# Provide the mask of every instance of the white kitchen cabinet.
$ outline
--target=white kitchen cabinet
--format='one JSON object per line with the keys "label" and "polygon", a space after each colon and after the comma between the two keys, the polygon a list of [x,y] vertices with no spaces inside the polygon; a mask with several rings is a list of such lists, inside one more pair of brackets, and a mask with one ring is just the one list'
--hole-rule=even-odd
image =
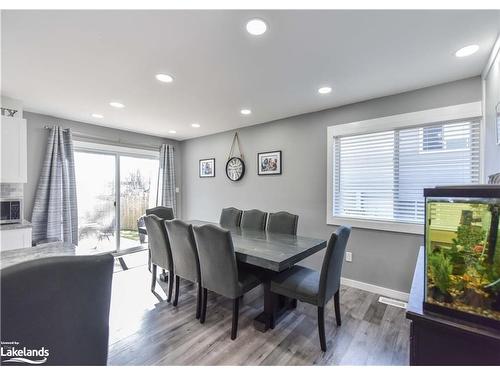
{"label": "white kitchen cabinet", "polygon": [[26,120],[21,118],[16,118],[1,116],[0,130],[1,154],[1,172],[0,181],[3,183],[27,183],[27,127]]}
{"label": "white kitchen cabinet", "polygon": [[3,230],[0,231],[0,251],[31,247],[32,245],[32,227],[15,229]]}

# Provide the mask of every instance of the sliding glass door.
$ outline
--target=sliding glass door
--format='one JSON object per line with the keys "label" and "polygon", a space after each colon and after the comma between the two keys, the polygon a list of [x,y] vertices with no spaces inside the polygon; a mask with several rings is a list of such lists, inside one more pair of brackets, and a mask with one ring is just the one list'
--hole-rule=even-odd
{"label": "sliding glass door", "polygon": [[79,227],[79,247],[88,249],[107,250],[123,250],[138,246],[145,242],[146,238],[139,235],[137,228],[137,221],[144,214],[146,209],[156,205],[157,193],[158,168],[159,164],[157,153],[145,150],[143,154],[137,151],[131,153],[124,151],[117,147],[110,147],[102,145],[95,145],[91,148],[88,144],[84,147],[75,147],[75,166],[77,189]]}

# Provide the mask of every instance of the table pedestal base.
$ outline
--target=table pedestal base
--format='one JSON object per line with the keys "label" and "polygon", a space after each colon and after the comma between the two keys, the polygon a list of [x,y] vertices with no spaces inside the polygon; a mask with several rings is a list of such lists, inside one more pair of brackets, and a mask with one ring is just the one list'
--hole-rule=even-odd
{"label": "table pedestal base", "polygon": [[257,316],[254,320],[254,327],[259,331],[264,332],[270,329],[274,329],[275,326],[285,314],[287,310],[293,309],[297,307],[297,300],[282,296],[271,292],[269,282],[264,282],[264,311]]}

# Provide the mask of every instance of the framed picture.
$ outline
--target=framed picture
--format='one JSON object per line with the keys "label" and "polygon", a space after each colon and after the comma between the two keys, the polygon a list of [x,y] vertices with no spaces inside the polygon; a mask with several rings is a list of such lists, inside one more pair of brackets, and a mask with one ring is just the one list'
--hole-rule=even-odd
{"label": "framed picture", "polygon": [[257,160],[258,171],[258,175],[278,175],[282,173],[282,169],[281,156],[282,155],[281,151],[272,151],[270,152],[258,153]]}
{"label": "framed picture", "polygon": [[200,178],[211,177],[215,177],[215,158],[210,158],[212,159],[201,159],[199,162],[199,176]]}

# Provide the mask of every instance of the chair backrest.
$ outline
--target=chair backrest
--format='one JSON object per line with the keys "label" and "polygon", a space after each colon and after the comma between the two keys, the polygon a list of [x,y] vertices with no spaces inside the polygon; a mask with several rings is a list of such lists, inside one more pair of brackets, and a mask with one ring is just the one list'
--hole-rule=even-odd
{"label": "chair backrest", "polygon": [[174,216],[173,209],[169,207],[161,206],[157,206],[157,207],[146,209],[146,215],[150,215],[153,214],[159,217],[164,220],[173,220]]}
{"label": "chair backrest", "polygon": [[180,220],[175,219],[170,221],[165,221],[169,241],[174,265],[174,270],[175,274],[187,280],[194,282],[201,282],[200,271],[200,267],[197,248],[195,243],[192,225],[186,223]]}
{"label": "chair backrest", "polygon": [[243,211],[240,225],[242,229],[261,230],[265,230],[266,221],[267,217],[267,213],[256,209]]}
{"label": "chair backrest", "polygon": [[202,282],[202,286],[212,291],[229,298],[237,298],[240,294],[240,290],[238,282],[238,272],[236,258],[230,231],[208,224],[210,225],[197,226],[193,227],[194,234],[199,256]]}
{"label": "chair backrest", "polygon": [[319,304],[324,306],[333,295],[339,290],[342,266],[346,247],[350,234],[351,228],[347,226],[340,226],[335,233],[332,234],[328,244],[323,263],[320,276],[319,295]]}
{"label": "chair backrest", "polygon": [[[5,268],[1,273],[1,342],[19,342],[17,349],[48,349],[46,365],[106,365],[108,352],[109,318],[112,278],[114,262],[113,256],[108,254],[95,256],[66,256],[43,258],[25,262]],[[44,360],[37,356],[31,360]]]}
{"label": "chair backrest", "polygon": [[148,244],[151,254],[151,262],[165,269],[170,269],[173,264],[170,245],[163,219],[153,214],[146,216],[144,219],[148,236]]}
{"label": "chair backrest", "polygon": [[284,211],[275,213],[270,213],[268,217],[267,231],[270,232],[297,235],[298,215],[294,215]]}
{"label": "chair backrest", "polygon": [[221,226],[226,227],[236,227],[240,225],[241,218],[242,214],[242,211],[233,207],[228,207],[230,208],[224,208],[221,213],[220,220],[219,222]]}

